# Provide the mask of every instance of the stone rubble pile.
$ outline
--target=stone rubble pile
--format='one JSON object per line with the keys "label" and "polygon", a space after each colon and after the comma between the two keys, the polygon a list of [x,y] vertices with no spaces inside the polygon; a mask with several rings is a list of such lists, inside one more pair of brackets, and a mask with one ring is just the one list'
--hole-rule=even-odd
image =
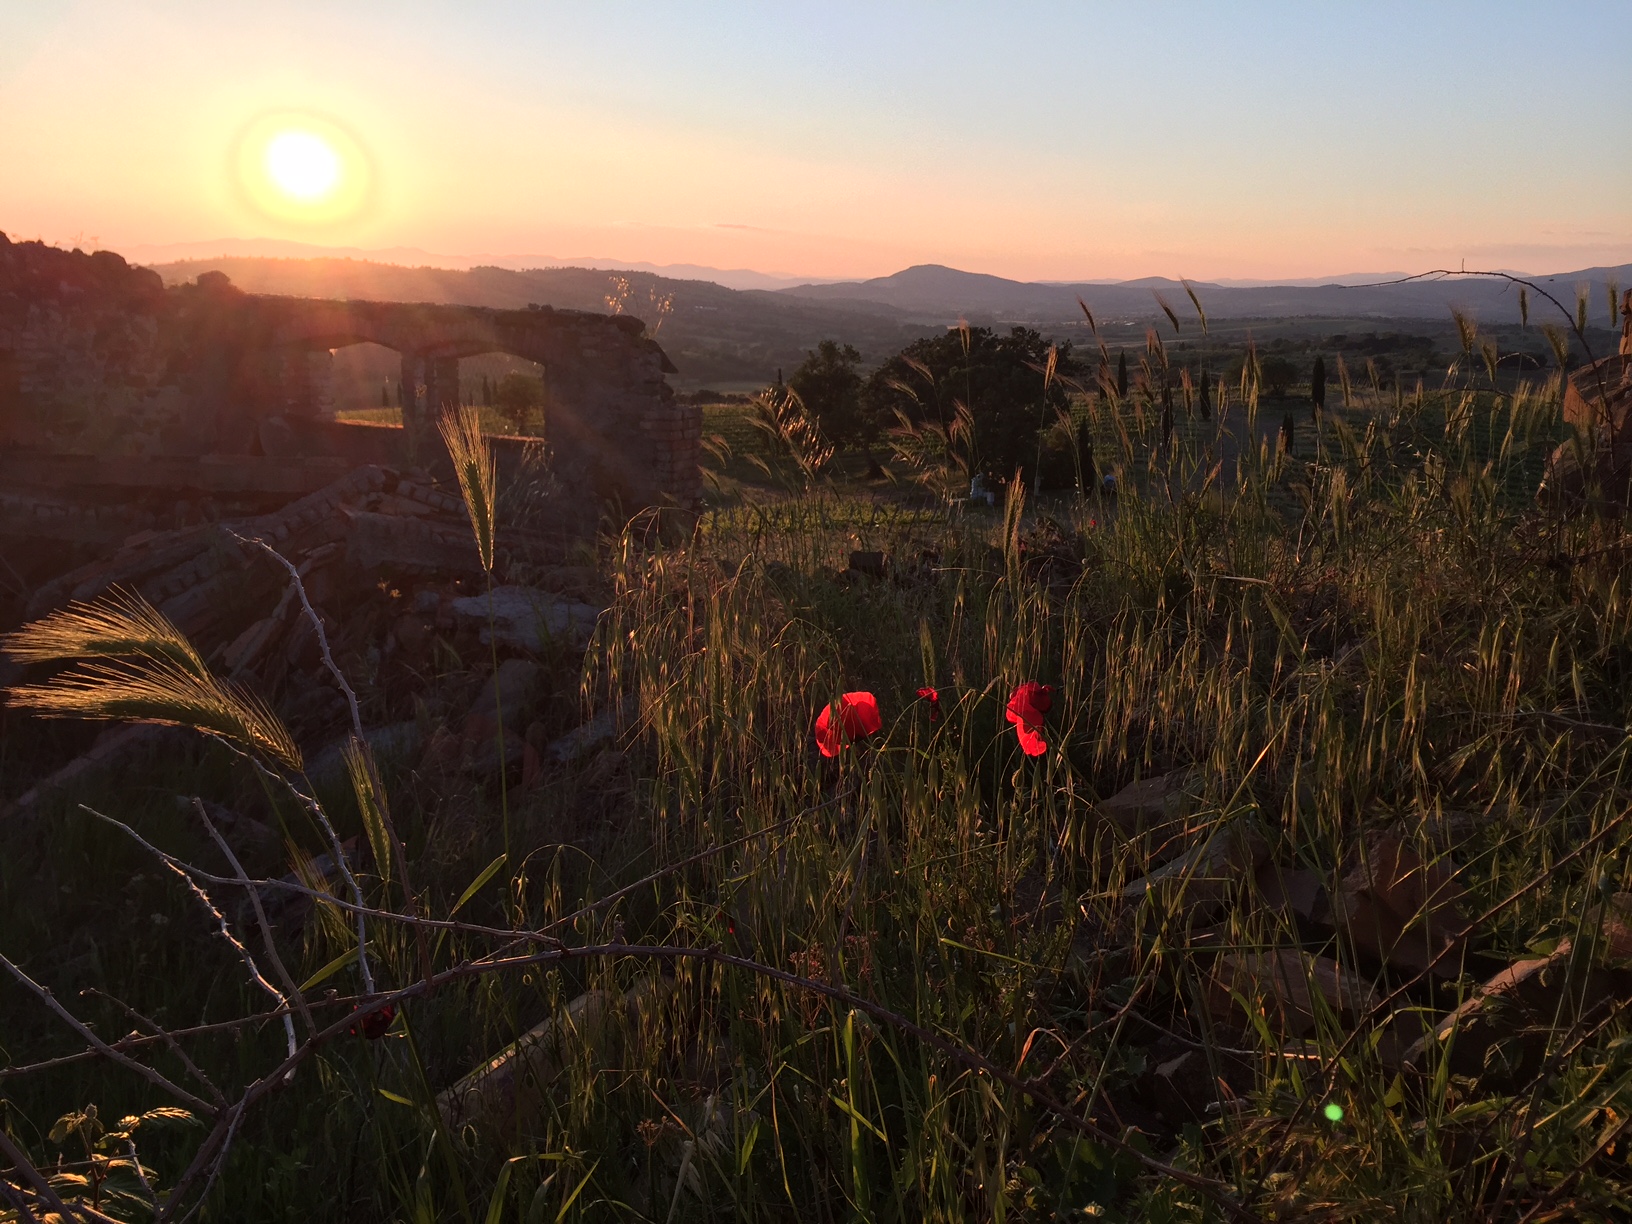
{"label": "stone rubble pile", "polygon": [[[566,564],[573,539],[500,526],[491,594],[463,501],[423,475],[365,465],[271,513],[131,535],[103,556],[36,587],[19,619],[32,621],[63,607],[120,591],[138,594],[164,614],[195,644],[216,673],[269,701],[306,752],[308,774],[319,787],[344,781],[339,745],[351,727],[349,704],[323,661],[319,639],[286,568],[255,542],[269,546],[295,567],[339,666],[362,698],[365,725],[375,753],[481,778],[512,770],[534,778],[548,761],[562,761],[611,734],[595,722],[558,742],[529,716],[545,696],[550,665],[573,681],[603,606],[594,568]],[[88,751],[11,802],[12,809],[29,807],[51,789],[107,766],[166,733],[153,727],[118,727],[109,731]],[[487,686],[462,713],[459,694],[485,676]],[[502,754],[495,724],[497,708],[506,718]]]}

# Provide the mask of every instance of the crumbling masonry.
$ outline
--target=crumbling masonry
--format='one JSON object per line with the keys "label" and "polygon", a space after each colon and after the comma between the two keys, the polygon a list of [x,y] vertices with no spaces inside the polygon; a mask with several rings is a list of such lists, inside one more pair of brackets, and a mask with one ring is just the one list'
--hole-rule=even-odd
{"label": "crumbling masonry", "polygon": [[[168,290],[151,270],[132,267],[115,253],[67,251],[37,243],[13,243],[0,233],[0,553],[12,569],[38,569],[42,545],[105,549],[144,529],[166,530],[237,513],[266,513],[367,464],[394,471],[435,470],[443,460],[433,424],[443,405],[457,401],[459,359],[494,351],[541,363],[549,387],[548,442],[562,503],[593,519],[601,507],[693,506],[699,495],[700,418],[696,407],[677,403],[664,377],[675,369],[637,319],[546,308],[503,310],[441,305],[313,300],[245,294],[217,272]],[[332,421],[326,377],[332,350],[366,340],[400,352],[405,400],[402,429]],[[500,439],[500,465],[515,461],[524,445]]]}

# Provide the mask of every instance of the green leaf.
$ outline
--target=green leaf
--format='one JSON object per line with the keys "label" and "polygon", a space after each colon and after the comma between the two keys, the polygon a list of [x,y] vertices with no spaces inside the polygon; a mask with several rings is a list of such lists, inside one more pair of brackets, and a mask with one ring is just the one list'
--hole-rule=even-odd
{"label": "green leaf", "polygon": [[756,1119],[749,1131],[743,1144],[738,1161],[739,1166],[738,1177],[744,1176],[761,1131],[762,1123]]}
{"label": "green leaf", "polygon": [[1403,1076],[1396,1073],[1382,1101],[1385,1108],[1393,1109],[1404,1101]]}
{"label": "green leaf", "polygon": [[399,1104],[412,1108],[418,1108],[415,1102],[408,1098],[388,1090],[381,1088],[377,1088],[377,1092],[386,1099]]}
{"label": "green leaf", "polygon": [[503,1214],[505,1196],[507,1192],[515,1160],[520,1158],[513,1158],[505,1162],[493,1190],[485,1217],[485,1224],[500,1224]]}
{"label": "green leaf", "polygon": [[353,946],[349,950],[322,967],[299,987],[300,993],[304,993],[314,988],[357,960],[359,952],[358,947]]}
{"label": "green leaf", "polygon": [[486,867],[466,889],[449,912],[450,917],[458,912],[494,876],[507,860],[507,854],[501,853]]}
{"label": "green leaf", "polygon": [[866,1129],[882,1142],[887,1142],[886,1137],[875,1124],[843,1099],[830,1093],[829,1098],[840,1110],[853,1120]]}
{"label": "green leaf", "polygon": [[544,1216],[547,1206],[548,1190],[554,1179],[556,1173],[552,1172],[549,1176],[543,1179],[535,1191],[530,1202],[525,1219],[525,1224],[543,1224]]}
{"label": "green leaf", "polygon": [[562,1205],[555,1219],[555,1224],[560,1224],[565,1218],[572,1205],[592,1178],[600,1162],[598,1159],[590,1168]]}

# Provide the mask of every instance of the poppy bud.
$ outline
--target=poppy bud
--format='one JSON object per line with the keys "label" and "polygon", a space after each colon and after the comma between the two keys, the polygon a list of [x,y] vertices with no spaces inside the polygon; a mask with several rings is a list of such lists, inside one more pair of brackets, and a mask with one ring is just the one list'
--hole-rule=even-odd
{"label": "poppy bud", "polygon": [[[395,1009],[393,1005],[387,1005],[362,1016],[353,1022],[349,1030],[352,1036],[361,1036],[370,1040],[377,1040],[384,1036],[389,1029],[395,1017]],[[355,1007],[354,1012],[361,1011],[361,1007]]]}
{"label": "poppy bud", "polygon": [[938,692],[934,687],[926,686],[917,689],[917,696],[928,702],[930,722],[935,723],[939,721],[941,716],[940,701]]}

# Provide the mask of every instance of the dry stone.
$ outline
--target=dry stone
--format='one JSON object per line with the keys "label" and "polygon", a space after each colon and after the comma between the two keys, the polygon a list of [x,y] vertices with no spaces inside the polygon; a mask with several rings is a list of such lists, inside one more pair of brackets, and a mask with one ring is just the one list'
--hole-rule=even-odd
{"label": "dry stone", "polygon": [[455,618],[478,630],[485,645],[497,641],[501,648],[537,653],[549,645],[565,643],[581,649],[587,643],[602,610],[592,605],[568,600],[536,588],[520,586],[503,586],[481,594],[454,600],[451,605]]}

